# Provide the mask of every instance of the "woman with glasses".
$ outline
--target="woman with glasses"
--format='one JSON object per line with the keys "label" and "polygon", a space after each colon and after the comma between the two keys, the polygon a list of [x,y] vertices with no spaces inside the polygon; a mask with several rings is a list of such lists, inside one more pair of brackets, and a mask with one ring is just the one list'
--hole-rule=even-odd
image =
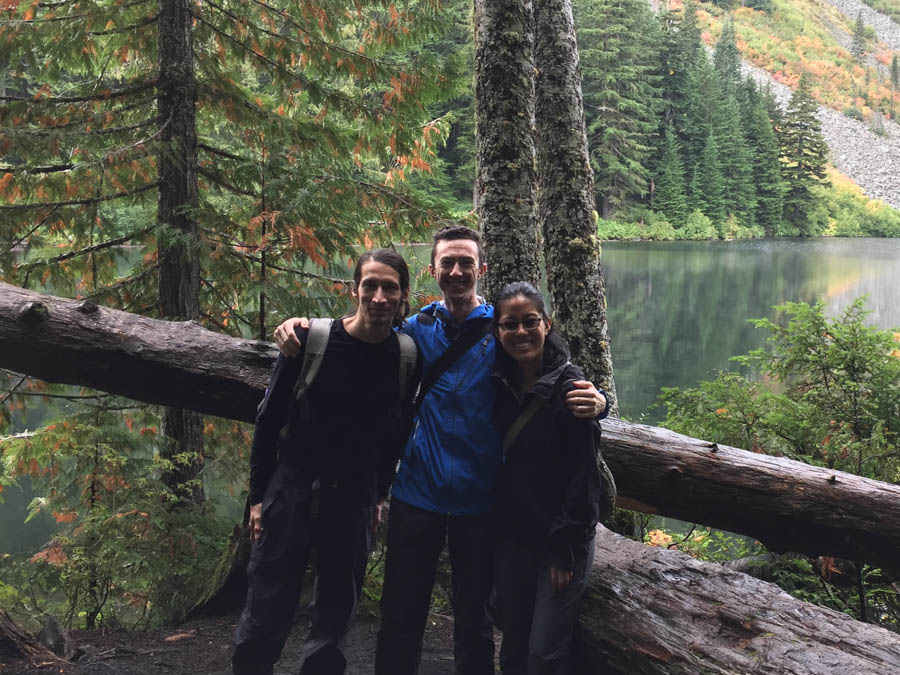
{"label": "woman with glasses", "polygon": [[503,675],[572,674],[572,643],[575,615],[586,585],[594,550],[594,535],[602,489],[595,451],[596,421],[575,418],[566,410],[565,397],[575,380],[584,379],[581,370],[569,362],[567,345],[554,330],[541,293],[525,281],[507,285],[495,300],[494,326],[498,345],[495,378],[497,386],[496,412],[504,441],[504,462],[500,478],[496,512],[498,531],[496,550],[496,621],[503,633],[500,662]]}

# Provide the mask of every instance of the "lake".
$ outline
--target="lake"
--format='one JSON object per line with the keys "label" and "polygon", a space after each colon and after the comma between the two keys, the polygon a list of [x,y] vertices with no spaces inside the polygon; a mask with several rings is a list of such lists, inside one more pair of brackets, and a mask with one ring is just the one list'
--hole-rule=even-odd
{"label": "lake", "polygon": [[828,316],[836,316],[859,296],[867,296],[870,323],[886,329],[900,326],[900,239],[836,238],[732,241],[728,242],[604,242],[602,251],[614,369],[621,414],[633,420],[652,423],[665,416],[662,408],[651,409],[662,386],[689,387],[711,376],[716,369],[737,368],[728,358],[762,346],[768,333],[749,324],[747,318],[776,317],[772,306],[789,301],[824,302]]}

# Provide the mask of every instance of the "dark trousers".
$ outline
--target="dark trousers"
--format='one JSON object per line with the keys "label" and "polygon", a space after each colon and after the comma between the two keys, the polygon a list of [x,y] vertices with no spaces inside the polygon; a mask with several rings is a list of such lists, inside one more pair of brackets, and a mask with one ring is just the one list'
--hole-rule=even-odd
{"label": "dark trousers", "polygon": [[494,673],[492,627],[488,618],[486,607],[492,586],[493,555],[491,522],[488,515],[448,516],[424,510],[395,499],[391,503],[387,540],[384,587],[380,604],[382,623],[377,642],[375,671],[377,675],[414,675],[418,672],[424,630],[439,556],[446,540],[449,548],[454,626],[455,672],[459,675],[488,675]]}
{"label": "dark trousers", "polygon": [[235,633],[235,651],[231,662],[236,675],[271,673],[291,630],[311,546],[315,544],[318,554],[316,596],[310,631],[303,648],[304,659],[300,674],[327,675],[344,673],[346,662],[341,652],[340,644],[357,609],[370,548],[373,510],[369,505],[360,506],[360,496],[332,486],[323,486],[320,491],[319,514],[315,521],[310,519],[311,481],[293,479],[285,472],[277,471],[264,503],[262,537],[253,544],[248,567],[248,592],[246,605]]}
{"label": "dark trousers", "polygon": [[510,539],[503,539],[497,542],[495,579],[496,589],[496,618],[503,635],[500,653],[500,664],[503,675],[569,675],[573,674],[572,651],[573,632],[576,615],[587,584],[590,567],[594,552],[594,540],[592,537],[575,555],[572,579],[566,588],[556,592],[552,590],[550,568],[538,562],[536,552],[525,543]]}

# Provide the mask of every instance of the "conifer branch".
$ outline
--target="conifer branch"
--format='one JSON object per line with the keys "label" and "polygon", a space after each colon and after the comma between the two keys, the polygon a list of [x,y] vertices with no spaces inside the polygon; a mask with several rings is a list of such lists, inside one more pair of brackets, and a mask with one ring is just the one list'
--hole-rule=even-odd
{"label": "conifer branch", "polygon": [[157,86],[157,80],[152,80],[114,91],[110,89],[103,93],[93,95],[76,97],[51,97],[19,96],[0,96],[0,101],[11,102],[27,102],[33,104],[62,104],[109,100],[126,96]]}
{"label": "conifer branch", "polygon": [[5,390],[5,394],[1,400],[0,398],[0,407],[4,404],[28,378],[27,375],[23,375],[15,385],[11,389]]}
{"label": "conifer branch", "polygon": [[[342,279],[282,266],[274,264],[267,259],[265,265],[269,268],[293,274],[298,276],[348,285],[353,284],[352,279]],[[235,256],[244,258],[258,263],[262,263],[262,258],[249,253],[245,253],[232,249],[228,249],[229,253]]]}
{"label": "conifer branch", "polygon": [[100,31],[90,31],[86,33],[89,35],[96,36],[100,36],[121,33],[131,32],[145,26],[157,23],[160,15],[156,14],[139,22],[128,26]]}
{"label": "conifer branch", "polygon": [[46,174],[67,171],[76,167],[76,164],[69,163],[67,164],[53,165],[41,167],[24,168],[13,166],[6,166],[0,165],[0,172],[22,172],[29,175],[42,174]]}
{"label": "conifer branch", "polygon": [[[275,14],[299,31],[328,48],[338,51],[347,55],[352,58],[364,61],[380,67],[392,68],[399,67],[400,64],[393,64],[379,60],[361,53],[353,51],[330,42],[313,33],[291,17],[285,11],[274,7],[261,0],[251,0],[256,4]],[[283,39],[286,36],[278,36]]]}
{"label": "conifer branch", "polygon": [[[17,24],[28,24],[45,23],[67,21],[73,21],[81,19],[97,18],[106,15],[99,13],[83,13],[70,15],[26,20],[20,19],[4,20],[0,21],[0,25]],[[120,4],[111,5],[103,8],[105,13],[112,9],[125,9],[146,4],[154,0],[136,0],[136,1],[119,5]],[[37,6],[42,9],[51,9],[68,4],[68,2],[59,2],[57,3],[39,3]],[[87,33],[95,35],[102,33]]]}
{"label": "conifer branch", "polygon": [[191,16],[214,32],[235,45],[247,55],[254,57],[281,74],[301,82],[309,89],[320,90],[325,96],[345,103],[351,107],[363,112],[368,115],[373,117],[377,114],[375,109],[367,106],[333,89],[326,88],[317,83],[313,82],[301,74],[286,67],[255,51],[237,38],[214,25],[195,12],[190,12]]}
{"label": "conifer branch", "polygon": [[150,183],[134,189],[93,198],[89,198],[56,202],[39,202],[27,204],[7,205],[0,205],[0,211],[20,211],[29,209],[88,205],[100,203],[134,195],[142,193],[158,187],[160,181],[154,181]]}
{"label": "conifer branch", "polygon": [[140,280],[144,277],[153,272],[159,267],[158,262],[143,269],[138,273],[114,283],[114,284],[96,289],[84,297],[87,299],[95,298],[110,293],[118,293],[124,287]]}
{"label": "conifer branch", "polygon": [[9,246],[4,255],[9,253],[23,243],[33,234],[45,224],[52,214],[53,215],[58,209],[54,207],[27,233],[21,237],[15,242]]}
{"label": "conifer branch", "polygon": [[264,163],[258,160],[242,157],[221,149],[210,146],[203,143],[197,143],[196,145],[197,149],[201,149],[213,154],[236,161],[246,163],[251,163],[260,167],[264,166]]}
{"label": "conifer branch", "polygon": [[[210,293],[226,308],[234,312],[232,305],[228,303],[226,298],[222,294],[218,292],[213,283],[204,277],[200,277],[200,282],[209,289]],[[238,320],[251,328],[255,327],[253,323],[236,312],[230,315],[233,316]],[[211,315],[206,314],[207,318],[217,323],[224,331],[227,327],[219,323],[217,319]]]}
{"label": "conifer branch", "polygon": [[[22,129],[14,127],[0,127],[0,133],[28,135],[52,135],[59,130],[69,129],[79,126],[85,126],[98,119],[105,118],[107,114],[120,114],[135,109],[145,107],[150,101],[155,101],[157,97],[153,95],[121,107],[91,115],[84,119],[36,129]],[[109,127],[96,131],[81,132],[85,134],[102,133],[115,133],[133,130],[156,122],[159,117],[154,117],[136,124],[117,127]]]}
{"label": "conifer branch", "polygon": [[109,240],[74,251],[71,251],[55,257],[43,259],[21,264],[19,269],[29,270],[35,267],[58,263],[77,257],[108,248],[120,245],[136,237],[149,232],[153,230],[153,227],[147,227],[122,236]]}
{"label": "conifer branch", "polygon": [[261,193],[249,191],[238,187],[226,181],[212,172],[205,170],[203,167],[197,166],[197,172],[215,184],[235,194],[245,196],[256,198],[260,197]]}

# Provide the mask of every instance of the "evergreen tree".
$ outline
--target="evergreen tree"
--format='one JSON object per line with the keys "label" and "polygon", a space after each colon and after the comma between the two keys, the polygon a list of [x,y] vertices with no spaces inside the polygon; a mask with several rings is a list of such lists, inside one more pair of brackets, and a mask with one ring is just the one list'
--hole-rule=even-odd
{"label": "evergreen tree", "polygon": [[724,26],[719,40],[716,44],[714,55],[714,63],[720,77],[723,91],[737,95],[741,82],[741,57],[736,45],[733,19],[729,17]]}
{"label": "evergreen tree", "polygon": [[667,12],[660,16],[665,35],[664,46],[661,52],[661,70],[664,75],[662,82],[663,86],[664,110],[661,124],[662,128],[670,127],[676,129],[683,129],[690,86],[688,82],[689,74],[702,48],[701,34],[696,17],[697,6],[695,0],[685,0],[682,14]]}
{"label": "evergreen tree", "polygon": [[678,228],[682,227],[686,219],[688,211],[685,193],[685,176],[678,141],[671,129],[667,129],[665,133],[664,149],[656,180],[652,206],[655,211],[663,213],[674,227]]}
{"label": "evergreen tree", "polygon": [[753,88],[750,97],[750,112],[747,127],[747,142],[753,152],[753,179],[755,188],[757,207],[755,211],[755,220],[757,225],[762,228],[767,237],[774,237],[779,231],[783,211],[784,183],[782,178],[778,144],[773,124],[768,115],[765,97]]}
{"label": "evergreen tree", "polygon": [[744,6],[769,14],[771,14],[773,10],[772,0],[745,0]]}
{"label": "evergreen tree", "polygon": [[719,231],[726,218],[725,187],[719,160],[720,152],[714,137],[709,135],[698,165],[694,168],[690,192],[691,205],[692,209],[700,209],[712,222]]}
{"label": "evergreen tree", "polygon": [[683,159],[688,172],[686,184],[693,185],[693,168],[700,163],[700,158],[710,136],[716,134],[721,121],[721,109],[724,101],[719,75],[706,53],[702,51],[697,53],[694,63],[688,73],[685,112],[681,126],[675,128],[680,145]]}
{"label": "evergreen tree", "polygon": [[791,224],[797,234],[804,235],[814,234],[809,227],[808,214],[813,198],[811,188],[817,184],[826,183],[826,168],[828,149],[821,132],[821,125],[816,115],[817,105],[812,95],[810,76],[804,73],[792,97],[778,129],[778,136],[782,166],[782,172],[786,189],[784,200],[784,220]]}
{"label": "evergreen tree", "polygon": [[714,135],[720,154],[720,164],[724,182],[726,211],[737,216],[745,227],[752,227],[755,223],[756,194],[753,179],[753,153],[745,139],[740,112],[735,95],[729,94],[724,97],[722,105],[716,112]]}
{"label": "evergreen tree", "polygon": [[898,66],[898,58],[896,52],[892,58],[890,70],[891,91],[890,110],[890,118],[895,120],[894,105],[894,100],[897,91],[900,86],[900,66]]}
{"label": "evergreen tree", "polygon": [[863,20],[863,11],[859,10],[852,37],[850,52],[855,62],[861,66],[864,62],[866,51],[866,45],[867,41],[865,24]]}
{"label": "evergreen tree", "polygon": [[608,218],[610,211],[648,194],[650,175],[648,166],[661,106],[660,78],[656,70],[657,52],[661,36],[657,21],[644,0],[583,0],[575,6],[577,22],[580,26],[579,43],[583,76],[583,90],[585,113],[598,210],[603,218]]}

